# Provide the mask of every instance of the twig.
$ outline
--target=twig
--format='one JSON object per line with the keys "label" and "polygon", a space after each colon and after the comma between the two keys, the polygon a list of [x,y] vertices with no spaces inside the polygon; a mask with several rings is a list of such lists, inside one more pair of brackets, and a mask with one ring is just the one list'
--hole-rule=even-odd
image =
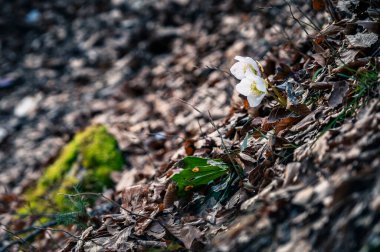
{"label": "twig", "polygon": [[105,196],[101,193],[87,192],[82,192],[84,193],[70,194],[63,194],[66,196],[70,197],[87,196],[94,196],[101,197],[107,200],[117,206],[124,210],[128,213],[132,215],[133,215],[150,219],[155,220],[147,216],[136,213],[133,212],[125,208],[121,205],[115,201]]}
{"label": "twig", "polygon": [[[305,23],[307,22],[303,22],[304,24],[309,26],[313,28],[317,31],[320,31],[320,26],[319,28],[307,14],[306,16],[306,13],[301,10],[303,9],[300,9],[295,3],[295,5],[297,9],[310,23],[310,24]],[[294,3],[293,0],[289,0],[293,3]]]}
{"label": "twig", "polygon": [[243,178],[240,172],[236,166],[235,163],[230,155],[226,145],[225,144],[222,135],[219,130],[214,121],[212,118],[210,111],[208,111],[208,116],[205,116],[205,114],[193,105],[188,102],[183,100],[184,99],[177,98],[178,100],[194,109],[196,111],[208,119],[217,132],[221,140],[222,145],[225,150],[228,157],[233,166],[235,171],[241,180],[243,180]]}
{"label": "twig", "polygon": [[132,215],[144,218],[149,219],[153,221],[157,221],[158,224],[165,228],[164,224],[159,220],[155,218],[148,216],[142,214],[136,213],[128,209],[127,209],[115,201],[105,196],[101,193],[85,192],[81,193],[73,194],[63,194],[69,197],[88,196],[94,196],[101,197],[107,200],[112,203],[116,206],[119,207],[131,215]]}
{"label": "twig", "polygon": [[5,226],[2,229],[7,232],[7,233],[12,235],[12,236],[17,238],[18,239],[11,242],[2,248],[0,248],[0,252],[5,252],[13,246],[17,244],[27,244],[28,242],[28,246],[34,249],[35,251],[35,248],[29,243],[27,239],[29,237],[23,238],[19,236],[15,233],[7,229],[5,225],[1,224],[0,225],[1,225]]}
{"label": "twig", "polygon": [[301,21],[294,16],[291,5],[287,0],[286,2],[289,8],[290,12],[290,13],[293,18],[300,26],[309,37],[309,34],[306,29],[303,25]]}
{"label": "twig", "polygon": [[[18,235],[26,233],[36,229],[36,226],[31,226],[29,227],[19,231],[14,232],[12,235]],[[57,225],[57,221],[52,221],[48,222],[38,227],[41,227],[39,228],[49,227]],[[5,239],[7,239],[10,237],[5,237]]]}
{"label": "twig", "polygon": [[[14,232],[12,232],[8,230],[5,230],[12,235],[6,236],[5,235],[4,240],[8,240],[11,236],[20,238],[23,240],[17,240],[13,241],[6,246],[7,247],[0,248],[0,252],[4,252],[6,251],[13,246],[17,244],[29,243],[31,240],[44,230],[48,230],[49,227],[55,226],[59,224],[59,222],[57,221],[51,221],[39,226],[31,226],[22,230]],[[30,231],[34,231],[31,233],[23,239],[20,237],[18,235],[30,232]],[[95,209],[88,214],[91,216],[97,216],[93,214],[99,210]],[[58,216],[55,214],[51,214],[47,215],[42,215],[45,216],[53,217]],[[62,232],[66,232],[67,231],[61,230]],[[31,243],[30,246],[32,246]],[[59,230],[54,230],[57,231]]]}
{"label": "twig", "polygon": [[211,123],[216,130],[221,140],[221,142],[223,146],[226,151],[226,153],[231,162],[234,169],[238,176],[239,176],[240,180],[242,180],[244,179],[242,175],[241,176],[241,171],[237,168],[235,163],[230,154],[224,142],[222,135],[219,130],[216,126],[211,116],[211,114],[209,110],[208,112],[209,118]]}
{"label": "twig", "polygon": [[340,19],[340,18],[337,12],[336,12],[332,2],[330,1],[332,0],[324,0],[325,2],[326,7],[327,5],[328,12],[329,12],[331,16],[334,21],[339,21]]}

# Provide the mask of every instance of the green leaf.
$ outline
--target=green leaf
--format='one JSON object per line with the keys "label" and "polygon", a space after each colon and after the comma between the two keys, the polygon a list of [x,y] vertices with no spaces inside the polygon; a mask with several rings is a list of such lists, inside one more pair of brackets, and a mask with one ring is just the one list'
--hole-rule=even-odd
{"label": "green leaf", "polygon": [[325,69],[323,68],[321,68],[317,70],[314,74],[312,78],[312,81],[316,81],[316,79],[317,79],[319,74]]}
{"label": "green leaf", "polygon": [[183,169],[181,172],[172,176],[172,180],[176,182],[178,186],[180,193],[197,187],[202,185],[206,185],[216,179],[222,176],[228,172],[228,165],[220,160],[206,159],[197,157],[189,156],[178,162],[177,166]]}

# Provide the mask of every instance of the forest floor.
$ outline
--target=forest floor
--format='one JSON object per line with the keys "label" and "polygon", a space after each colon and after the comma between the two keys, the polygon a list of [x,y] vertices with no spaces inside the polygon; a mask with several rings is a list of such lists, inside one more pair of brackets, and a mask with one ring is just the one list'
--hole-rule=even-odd
{"label": "forest floor", "polygon": [[[0,10],[0,251],[288,251],[378,251],[380,247],[380,117],[379,87],[380,5],[372,1],[338,1],[337,5],[328,1],[269,1],[135,0],[58,1],[5,1]],[[98,194],[94,192],[79,192],[78,200],[85,201],[90,197],[97,196],[96,201],[80,212],[74,222],[59,226],[54,214],[49,221],[41,222],[38,216],[18,216],[17,210],[25,204],[25,194],[57,158],[63,147],[80,131],[94,124],[103,124],[116,139],[126,164],[122,171],[112,173],[113,186]],[[239,96],[234,87],[239,82],[228,72],[238,55],[251,57],[260,62],[269,81],[287,99],[284,107],[268,95],[258,107],[250,108],[244,96]],[[197,186],[187,181],[181,184],[172,177],[188,168],[195,173],[204,168],[191,162],[204,162],[222,175],[198,173],[207,177],[207,183]],[[192,155],[204,159],[191,159]]]}

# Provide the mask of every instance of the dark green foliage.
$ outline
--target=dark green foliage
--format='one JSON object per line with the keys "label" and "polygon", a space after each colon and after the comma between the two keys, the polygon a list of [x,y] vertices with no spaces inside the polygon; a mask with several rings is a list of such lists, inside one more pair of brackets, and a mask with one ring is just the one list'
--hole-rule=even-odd
{"label": "dark green foliage", "polygon": [[190,156],[189,156],[177,163],[177,166],[183,169],[181,172],[172,176],[172,180],[176,182],[178,186],[180,193],[184,191],[188,191],[192,189],[200,186],[205,185],[226,174],[229,170],[228,165],[223,162],[219,160],[208,159]]}

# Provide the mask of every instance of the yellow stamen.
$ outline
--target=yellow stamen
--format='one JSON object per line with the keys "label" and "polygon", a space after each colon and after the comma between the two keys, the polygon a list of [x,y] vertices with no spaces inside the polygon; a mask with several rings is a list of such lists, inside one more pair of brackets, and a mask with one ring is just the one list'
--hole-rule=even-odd
{"label": "yellow stamen", "polygon": [[193,171],[195,173],[200,171],[201,170],[197,167],[195,167],[192,169],[192,173]]}
{"label": "yellow stamen", "polygon": [[264,93],[265,93],[265,92],[258,90],[257,85],[258,84],[254,81],[253,80],[250,86],[251,93],[256,96],[258,96]]}
{"label": "yellow stamen", "polygon": [[256,76],[257,74],[257,72],[255,68],[250,64],[245,64],[243,68],[243,72],[246,73],[246,72],[248,69],[249,68]]}

